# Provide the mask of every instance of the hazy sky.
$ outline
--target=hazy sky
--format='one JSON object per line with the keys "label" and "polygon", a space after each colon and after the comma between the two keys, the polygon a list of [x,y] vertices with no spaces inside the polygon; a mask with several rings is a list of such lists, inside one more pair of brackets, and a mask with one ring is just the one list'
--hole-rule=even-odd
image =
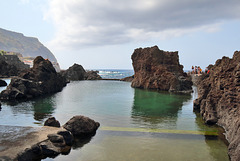
{"label": "hazy sky", "polygon": [[53,52],[61,67],[65,69],[75,63],[81,64],[85,69],[132,69],[131,55],[135,48],[144,47],[148,47],[156,45],[162,50],[169,51],[179,51],[180,62],[186,69],[190,69],[192,65],[199,65],[204,68],[210,64],[214,64],[216,60],[224,56],[232,57],[234,51],[240,50],[240,0],[93,0],[2,0],[0,3],[1,8],[0,21],[0,28],[23,33],[26,36],[36,37]]}

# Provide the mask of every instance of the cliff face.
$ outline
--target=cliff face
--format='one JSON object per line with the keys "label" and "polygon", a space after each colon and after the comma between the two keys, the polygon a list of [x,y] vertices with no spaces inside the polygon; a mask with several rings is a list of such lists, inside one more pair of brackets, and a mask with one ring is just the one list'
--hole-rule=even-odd
{"label": "cliff face", "polygon": [[15,52],[20,53],[25,57],[34,57],[41,56],[54,62],[57,62],[56,58],[54,56],[50,51],[50,50],[46,48],[43,44],[41,44],[37,38],[27,37],[26,38],[23,34],[10,31],[6,30],[0,28],[0,50]]}
{"label": "cliff face", "polygon": [[192,92],[192,82],[186,77],[186,73],[183,72],[183,66],[179,64],[179,59],[178,52],[168,52],[160,50],[157,46],[153,46],[155,47],[141,49],[143,48],[136,49],[132,55],[132,62],[135,74],[134,73],[134,78],[132,82],[132,87],[147,89],[154,89],[167,91],[178,92]]}
{"label": "cliff face", "polygon": [[199,98],[194,101],[194,109],[199,110],[203,118],[207,124],[217,124],[225,128],[226,132],[226,137],[229,142],[229,155],[232,161],[239,161],[240,159],[240,113],[240,52],[235,51],[232,59],[225,57],[216,61],[215,66],[211,67],[210,74],[203,77],[198,86],[198,90]]}

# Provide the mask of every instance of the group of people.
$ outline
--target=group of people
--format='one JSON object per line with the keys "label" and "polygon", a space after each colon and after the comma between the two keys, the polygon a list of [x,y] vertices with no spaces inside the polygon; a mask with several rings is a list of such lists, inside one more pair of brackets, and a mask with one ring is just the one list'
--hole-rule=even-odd
{"label": "group of people", "polygon": [[[203,74],[204,71],[202,70],[200,66],[192,66],[192,70],[191,74],[195,74],[199,75]],[[205,73],[208,74],[210,73],[210,71],[206,66]]]}
{"label": "group of people", "polygon": [[192,74],[198,74],[198,75],[202,74],[203,71],[202,70],[200,66],[194,66],[196,67],[192,66]]}

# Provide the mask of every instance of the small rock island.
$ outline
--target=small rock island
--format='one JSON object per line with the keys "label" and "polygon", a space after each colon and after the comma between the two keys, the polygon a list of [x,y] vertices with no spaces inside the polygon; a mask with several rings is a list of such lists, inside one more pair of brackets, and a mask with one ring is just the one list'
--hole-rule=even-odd
{"label": "small rock island", "polygon": [[187,75],[187,74],[183,72],[183,66],[179,62],[179,57],[178,52],[168,52],[161,50],[156,46],[146,48],[139,48],[135,50],[131,57],[134,70],[135,74],[134,73],[134,78],[132,82],[132,87],[146,89],[153,89],[172,92],[176,92],[191,93],[192,91],[192,83],[191,79]]}

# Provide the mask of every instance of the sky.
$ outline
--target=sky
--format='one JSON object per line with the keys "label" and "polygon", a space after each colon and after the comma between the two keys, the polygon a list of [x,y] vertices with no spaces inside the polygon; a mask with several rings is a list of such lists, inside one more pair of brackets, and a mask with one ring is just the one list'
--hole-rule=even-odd
{"label": "sky", "polygon": [[46,46],[56,57],[62,69],[66,69],[76,63],[80,64],[86,69],[132,69],[132,65],[131,56],[136,48],[145,47],[149,47],[157,45],[161,50],[170,51],[178,51],[179,55],[180,63],[184,66],[184,70],[190,70],[192,65],[201,66],[203,69],[210,64],[214,64],[216,60],[225,56],[232,57],[234,52],[240,49],[240,0],[136,0],[43,0],[1,0],[0,28],[22,33],[26,36],[38,38],[40,42]]}

